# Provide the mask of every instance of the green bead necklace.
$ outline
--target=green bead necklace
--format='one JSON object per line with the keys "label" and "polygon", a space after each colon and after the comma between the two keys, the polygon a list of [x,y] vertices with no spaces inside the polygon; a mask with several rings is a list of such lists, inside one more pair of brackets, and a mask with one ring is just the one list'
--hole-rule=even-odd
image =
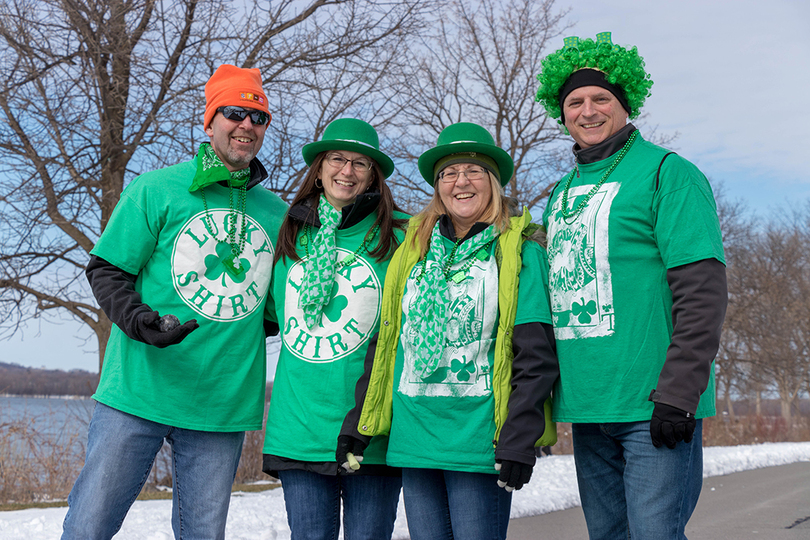
{"label": "green bead necklace", "polygon": [[[200,188],[205,211],[203,222],[209,234],[220,244],[228,244],[231,248],[231,255],[222,262],[235,277],[246,271],[240,265],[239,257],[243,252],[246,241],[247,228],[246,223],[246,182],[238,188],[239,194],[238,205],[235,209],[233,195],[234,189],[229,181],[229,208],[228,221],[231,226],[224,239],[218,238],[214,231],[214,222],[209,210],[205,194],[205,188]],[[241,226],[238,236],[236,224],[239,215],[241,215]]]}
{"label": "green bead necklace", "polygon": [[591,189],[571,213],[567,213],[568,201],[568,195],[571,183],[574,177],[575,173],[578,174],[578,164],[571,172],[566,179],[561,202],[561,212],[566,222],[573,221],[584,209],[592,198],[619,164],[630,149],[639,132],[635,129],[628,139],[613,162],[597,183]]}
{"label": "green bead necklace", "polygon": [[[368,245],[377,235],[380,229],[380,225],[378,223],[373,230],[366,234],[363,242],[355,251],[336,263],[334,269],[338,270],[353,263],[361,251],[366,250]],[[307,222],[304,227],[304,233],[298,242],[305,248],[305,252],[307,259],[309,256],[309,239],[311,231],[311,225]]]}
{"label": "green bead necklace", "polygon": [[[460,237],[455,242],[450,254],[443,268],[443,274],[447,283],[451,281],[457,284],[463,281],[472,265],[477,261],[484,261],[489,257],[488,253],[489,249],[495,240],[492,240],[478,249],[473,256],[466,262],[462,268],[451,274],[451,268],[455,261],[455,254],[462,240]],[[416,282],[419,283],[425,274],[426,268],[426,256],[420,261],[421,267],[420,272],[416,278]]]}

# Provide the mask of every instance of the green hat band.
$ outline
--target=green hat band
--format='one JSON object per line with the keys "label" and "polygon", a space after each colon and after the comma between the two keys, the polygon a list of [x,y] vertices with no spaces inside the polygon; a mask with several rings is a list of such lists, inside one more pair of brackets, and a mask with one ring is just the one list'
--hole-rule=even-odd
{"label": "green hat band", "polygon": [[335,141],[338,141],[346,143],[351,143],[360,145],[374,150],[378,150],[378,148],[376,148],[372,145],[366,142],[360,141],[361,140],[347,139],[338,138],[334,139],[331,140]]}
{"label": "green hat band", "polygon": [[434,167],[434,184],[437,179],[438,181],[439,173],[446,167],[457,164],[465,163],[476,164],[491,172],[500,183],[501,178],[497,164],[492,158],[477,152],[463,152],[449,155],[437,161]]}

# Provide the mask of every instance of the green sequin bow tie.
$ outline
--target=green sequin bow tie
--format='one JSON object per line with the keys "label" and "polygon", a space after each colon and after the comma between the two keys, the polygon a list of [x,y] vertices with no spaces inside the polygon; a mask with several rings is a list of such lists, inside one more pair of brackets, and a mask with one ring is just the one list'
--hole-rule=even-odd
{"label": "green sequin bow tie", "polygon": [[230,185],[234,187],[240,187],[246,183],[250,178],[250,167],[245,168],[234,172],[228,170],[209,143],[202,143],[198,151],[197,161],[198,161],[197,171],[189,188],[190,193],[221,181],[230,181]]}
{"label": "green sequin bow tie", "polygon": [[489,247],[500,234],[493,224],[463,243],[457,240],[449,252],[445,241],[440,232],[440,225],[438,221],[432,230],[430,248],[423,260],[421,269],[417,269],[415,301],[407,315],[414,328],[412,343],[417,352],[416,371],[423,379],[431,375],[439,366],[444,351],[445,333],[450,313],[451,302],[449,284],[461,284],[467,276],[467,272],[476,261],[484,261],[489,255]]}

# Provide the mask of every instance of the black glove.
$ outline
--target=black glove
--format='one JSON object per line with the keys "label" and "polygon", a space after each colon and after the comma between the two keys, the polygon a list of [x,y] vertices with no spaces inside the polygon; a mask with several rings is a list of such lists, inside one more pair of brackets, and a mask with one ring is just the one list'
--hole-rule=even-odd
{"label": "black glove", "polygon": [[264,318],[263,322],[263,326],[266,338],[269,337],[276,336],[280,333],[280,328],[277,322],[274,322]]}
{"label": "black glove", "polygon": [[137,315],[136,321],[136,330],[137,336],[134,337],[147,344],[160,348],[179,343],[190,333],[199,327],[195,318],[180,326],[178,318],[173,315],[168,315],[161,317],[157,311],[145,311]]}
{"label": "black glove", "polygon": [[495,469],[500,471],[497,483],[499,487],[505,488],[509,492],[521,489],[523,485],[529,482],[533,470],[533,466],[527,464],[509,460],[496,460]]}
{"label": "black glove", "polygon": [[650,424],[650,431],[653,445],[657,448],[664,444],[670,449],[674,449],[678,441],[683,441],[688,444],[692,439],[696,425],[696,420],[692,414],[675,407],[662,403],[656,402]]}
{"label": "black glove", "polygon": [[[349,435],[339,435],[337,440],[336,459],[337,463],[348,473],[352,473],[359,469],[359,464],[363,459],[363,454],[368,445],[368,442]],[[357,463],[352,463],[347,454],[352,454]]]}

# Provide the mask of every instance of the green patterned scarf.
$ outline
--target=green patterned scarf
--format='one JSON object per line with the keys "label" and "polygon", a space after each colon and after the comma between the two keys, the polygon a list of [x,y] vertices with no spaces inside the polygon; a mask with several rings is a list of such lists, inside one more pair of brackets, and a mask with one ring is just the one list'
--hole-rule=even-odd
{"label": "green patterned scarf", "polygon": [[[416,369],[421,378],[427,377],[437,369],[443,354],[446,330],[451,301],[449,291],[449,282],[460,283],[466,277],[466,273],[476,260],[485,260],[488,255],[487,246],[500,235],[493,224],[463,243],[457,241],[449,254],[445,242],[440,232],[440,225],[438,220],[432,231],[429,251],[421,263],[422,269],[416,280],[417,284],[415,303],[407,315],[415,331],[412,342],[417,351]],[[461,263],[461,269],[451,269]]]}
{"label": "green patterned scarf", "polygon": [[304,318],[307,326],[310,330],[321,322],[323,309],[330,302],[335,279],[335,263],[336,253],[335,232],[341,217],[341,212],[335,209],[322,194],[319,201],[318,210],[321,227],[311,241],[309,248],[310,255],[304,263],[304,277],[299,298],[299,307],[304,311]]}
{"label": "green patterned scarf", "polygon": [[198,165],[196,174],[188,190],[192,192],[206,187],[217,182],[229,180],[232,187],[240,187],[246,183],[250,178],[250,166],[234,172],[229,171],[215,152],[210,143],[202,143],[198,151]]}

